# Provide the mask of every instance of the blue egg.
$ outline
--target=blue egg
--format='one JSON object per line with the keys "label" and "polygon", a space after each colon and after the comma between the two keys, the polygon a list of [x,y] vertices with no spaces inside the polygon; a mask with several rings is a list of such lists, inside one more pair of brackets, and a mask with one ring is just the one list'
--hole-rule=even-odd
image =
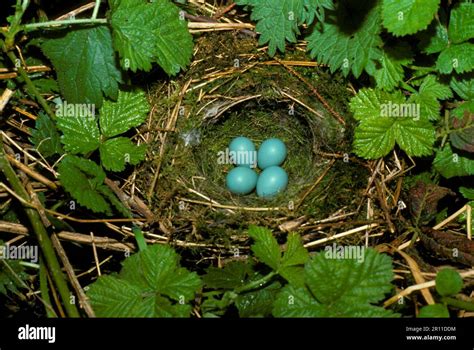
{"label": "blue egg", "polygon": [[231,142],[229,146],[229,150],[232,161],[233,159],[233,164],[252,167],[256,167],[256,160],[257,154],[256,149],[254,144],[251,140],[246,137],[240,136],[241,137],[234,138]]}
{"label": "blue egg", "polygon": [[252,169],[248,167],[244,166],[240,166],[233,169],[227,174],[226,179],[226,186],[232,193],[237,194],[247,194],[251,192],[255,189],[257,182],[258,176],[256,172]]}
{"label": "blue egg", "polygon": [[265,169],[271,166],[276,166],[281,165],[284,161],[287,154],[287,150],[285,145],[280,139],[276,138],[271,138],[264,141],[259,148],[257,157],[258,161],[258,167],[261,169]]}
{"label": "blue egg", "polygon": [[271,166],[262,171],[263,172],[259,175],[256,187],[257,189],[257,196],[265,198],[269,198],[274,196],[285,189],[288,183],[288,176],[285,170],[278,166]]}

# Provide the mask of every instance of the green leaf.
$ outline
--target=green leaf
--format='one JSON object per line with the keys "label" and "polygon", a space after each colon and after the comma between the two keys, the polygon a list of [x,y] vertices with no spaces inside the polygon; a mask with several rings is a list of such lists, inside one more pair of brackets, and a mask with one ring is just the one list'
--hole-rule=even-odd
{"label": "green leaf", "polygon": [[97,317],[189,317],[191,310],[190,302],[194,299],[195,294],[202,284],[197,275],[179,266],[179,256],[172,248],[162,245],[152,245],[145,250],[133,255],[124,261],[122,270],[119,275],[102,276],[90,286],[88,294]]}
{"label": "green leaf", "polygon": [[302,286],[304,283],[304,272],[303,265],[308,261],[309,257],[308,251],[304,247],[301,241],[300,236],[296,233],[291,233],[288,235],[287,246],[286,251],[285,251],[281,260],[281,265],[278,272],[282,276],[291,283],[296,286]]}
{"label": "green leaf", "polygon": [[453,152],[449,143],[447,143],[443,149],[437,151],[436,156],[433,162],[434,168],[443,176],[448,179],[453,177],[460,176],[474,175],[474,159],[463,156],[459,154]]}
{"label": "green leaf", "polygon": [[429,26],[428,30],[420,34],[421,39],[420,47],[422,48],[422,52],[429,54],[437,53],[442,51],[448,47],[449,43],[448,32],[447,28],[443,25],[436,21]]}
{"label": "green leaf", "polygon": [[[20,280],[25,282],[28,276],[25,271],[24,267],[20,263],[18,260],[11,260],[2,258],[3,251],[0,250],[0,295],[2,294],[6,296],[8,292],[18,293],[18,289],[23,288],[23,286],[20,282]],[[0,249],[4,248],[4,243],[0,240]]]}
{"label": "green leaf", "polygon": [[53,121],[44,113],[40,112],[38,117],[35,123],[35,129],[32,130],[32,135],[30,140],[35,146],[38,152],[40,152],[43,156],[43,157],[47,158],[55,154],[62,154],[63,151],[59,134]]}
{"label": "green leaf", "polygon": [[459,273],[455,270],[448,268],[446,268],[439,271],[436,276],[436,289],[438,293],[442,296],[448,296],[458,294],[462,290],[463,286],[463,280]]}
{"label": "green leaf", "polygon": [[275,238],[270,230],[266,228],[253,225],[250,225],[248,232],[249,236],[254,239],[255,243],[253,244],[251,248],[255,255],[259,260],[267,265],[276,271],[278,270],[280,262],[281,254],[280,248]]}
{"label": "green leaf", "polygon": [[65,150],[73,154],[85,154],[96,150],[100,144],[100,134],[96,119],[95,117],[65,116],[57,116],[57,126],[62,132],[61,140],[64,145]]}
{"label": "green leaf", "polygon": [[374,76],[378,88],[389,91],[396,87],[404,78],[404,71],[403,67],[411,63],[412,61],[412,53],[407,45],[400,45],[396,47],[389,47],[385,48],[380,59],[380,68],[376,70]]}
{"label": "green leaf", "polygon": [[[380,10],[380,6],[373,6],[369,3],[360,2],[348,7],[340,6],[337,11],[328,12],[326,21],[322,25],[322,29],[316,27],[308,38],[308,49],[312,58],[316,58],[318,62],[329,65],[331,72],[333,72],[340,68],[346,77],[351,71],[357,79],[364,70],[373,75],[375,71],[375,61],[381,60],[382,56],[382,52],[380,48],[382,41],[380,37],[381,25]],[[354,17],[362,20],[353,21]]]}
{"label": "green leaf", "polygon": [[306,288],[298,287],[291,285],[286,286],[278,296],[274,306],[273,315],[277,317],[380,317],[395,316],[392,312],[372,304],[379,302],[392,288],[390,282],[393,277],[391,260],[388,256],[378,253],[372,249],[366,249],[364,253],[364,259],[361,263],[354,259],[339,259],[327,257],[325,253],[319,253],[308,262],[305,268]]}
{"label": "green leaf", "polygon": [[452,44],[447,48],[441,52],[438,58],[436,63],[436,67],[439,72],[443,74],[450,74],[453,70],[459,74],[472,71],[474,68],[474,44],[467,42],[459,44]]}
{"label": "green leaf", "polygon": [[250,264],[243,262],[230,262],[222,268],[210,267],[206,270],[207,273],[203,277],[204,284],[209,288],[218,289],[235,289],[244,285],[244,283],[248,276],[252,273],[252,269]]}
{"label": "green leaf", "polygon": [[187,22],[181,17],[178,7],[167,0],[160,0],[152,2],[141,0],[122,0],[113,6],[110,17],[114,47],[119,52],[121,65],[124,69],[149,71],[155,61],[170,75],[174,75],[189,64],[193,50],[193,42],[187,28]]}
{"label": "green leaf", "polygon": [[100,111],[100,116],[99,121],[101,133],[107,137],[112,137],[123,133],[129,130],[130,128],[138,126],[144,122],[149,111],[149,105],[145,95],[142,91],[127,92],[119,91],[117,102],[105,101]]}
{"label": "green leaf", "polygon": [[67,192],[68,192],[82,205],[97,213],[105,213],[111,216],[111,207],[102,195],[98,192],[98,188],[103,184],[106,176],[102,168],[92,161],[72,155],[68,155],[63,158],[58,167],[59,175],[59,179]]}
{"label": "green leaf", "polygon": [[310,13],[305,12],[303,1],[297,0],[258,0],[260,1],[236,2],[241,5],[246,4],[252,6],[252,10],[251,19],[257,21],[256,27],[256,31],[260,33],[259,44],[263,45],[268,43],[268,52],[270,56],[274,56],[277,49],[284,53],[285,49],[285,42],[287,41],[292,43],[296,42],[296,35],[299,34],[298,25],[300,21],[311,19]]}
{"label": "green leaf", "polygon": [[382,13],[384,26],[388,29],[388,31],[397,36],[402,36],[416,33],[421,30],[426,29],[433,19],[438,10],[440,0],[383,0]]}
{"label": "green leaf", "polygon": [[266,317],[271,315],[272,311],[273,303],[278,293],[281,289],[281,285],[278,281],[266,286],[266,287],[239,295],[235,300],[235,304],[239,312],[239,316],[243,318],[254,317]]}
{"label": "green leaf", "polygon": [[455,75],[451,78],[450,85],[453,90],[464,100],[474,100],[474,74],[470,73],[470,74],[459,76]]}
{"label": "green leaf", "polygon": [[407,104],[399,91],[394,94],[390,94],[379,90],[363,89],[351,100],[350,107],[356,119],[361,120],[355,131],[354,150],[360,156],[369,159],[375,159],[386,155],[392,150],[396,143],[408,154],[412,156],[422,156],[431,154],[433,144],[435,140],[435,131],[433,125],[428,121],[418,116],[413,104]]}
{"label": "green leaf", "polygon": [[474,200],[474,188],[460,187],[459,190],[460,192],[464,197],[465,198],[470,200]]}
{"label": "green leaf", "polygon": [[440,110],[441,106],[438,100],[444,100],[453,97],[452,91],[447,85],[440,83],[434,75],[428,75],[423,80],[418,92],[411,95],[409,101],[420,105],[420,111],[422,118],[432,120],[438,120],[440,117]]}
{"label": "green leaf", "polygon": [[63,37],[45,40],[41,47],[46,56],[51,60],[56,70],[59,84],[62,93],[68,103],[93,103],[98,108],[102,105],[103,95],[115,99],[118,93],[118,83],[122,81],[121,74],[115,63],[115,57],[110,32],[107,26],[96,26],[82,29],[69,30]]}
{"label": "green leaf", "polygon": [[443,304],[431,304],[433,305],[428,305],[421,308],[419,314],[418,313],[418,318],[449,318],[449,312],[447,306]]}
{"label": "green leaf", "polygon": [[463,104],[458,107],[452,111],[450,122],[451,126],[449,136],[451,144],[458,149],[469,152],[474,153],[474,101],[470,101]]}
{"label": "green leaf", "polygon": [[137,164],[145,158],[146,146],[145,144],[138,146],[134,144],[131,140],[125,137],[119,137],[110,139],[100,145],[100,156],[103,167],[108,170],[115,171],[123,171],[127,163],[134,165]]}
{"label": "green leaf", "polygon": [[474,38],[474,4],[470,3],[461,3],[455,8],[451,12],[448,31],[450,40],[454,43],[460,43],[468,40]]}

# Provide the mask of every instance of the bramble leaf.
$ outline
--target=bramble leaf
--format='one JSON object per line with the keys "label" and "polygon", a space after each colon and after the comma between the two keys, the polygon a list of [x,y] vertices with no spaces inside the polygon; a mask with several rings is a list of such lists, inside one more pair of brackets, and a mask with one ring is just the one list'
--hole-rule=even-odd
{"label": "bramble leaf", "polygon": [[448,32],[450,40],[454,43],[460,43],[468,40],[474,38],[474,3],[460,3],[456,8],[451,11],[449,23]]}
{"label": "bramble leaf", "polygon": [[454,295],[458,293],[462,290],[464,284],[462,278],[459,273],[455,270],[448,268],[444,268],[437,273],[436,278],[436,289],[438,293],[442,296],[447,296]]}
{"label": "bramble leaf", "polygon": [[85,154],[96,150],[100,144],[100,134],[96,118],[87,116],[83,117],[77,116],[57,116],[57,126],[62,132],[61,141],[64,145],[65,150],[73,154]]}
{"label": "bramble leaf", "polygon": [[474,44],[468,42],[464,42],[459,44],[452,44],[447,48],[441,52],[438,58],[436,63],[436,67],[439,72],[443,74],[450,74],[453,70],[459,74],[472,71],[474,68]]}
{"label": "bramble leaf", "polygon": [[416,33],[421,30],[426,29],[433,19],[438,10],[440,0],[383,0],[382,13],[384,26],[388,29],[388,31],[397,36],[402,36]]}
{"label": "bramble leaf", "polygon": [[55,154],[59,154],[63,153],[60,136],[53,121],[44,113],[40,112],[35,124],[35,129],[32,130],[32,135],[30,141],[35,145],[37,150],[46,158],[51,156]]}
{"label": "bramble leaf", "polygon": [[418,92],[411,95],[408,101],[418,104],[420,108],[421,117],[425,119],[434,120],[438,120],[440,117],[440,110],[441,106],[438,100],[444,100],[453,97],[451,89],[446,85],[440,83],[434,75],[428,75],[423,79]]}
{"label": "bramble leaf", "polygon": [[101,144],[99,149],[100,151],[100,156],[103,167],[108,170],[115,171],[123,171],[127,163],[135,165],[142,161],[145,157],[146,147],[145,143],[137,147],[129,138],[123,137],[117,137],[108,140]]}
{"label": "bramble leaf", "polygon": [[449,143],[447,143],[442,149],[437,151],[436,156],[433,162],[434,168],[443,176],[448,179],[453,177],[460,176],[474,175],[474,159],[454,153]]}
{"label": "bramble leaf", "polygon": [[275,238],[270,230],[266,228],[253,225],[250,225],[248,232],[249,236],[255,240],[255,243],[251,246],[252,250],[257,258],[262,262],[269,266],[276,271],[279,268],[281,255],[281,251],[279,246]]}
{"label": "bramble leaf", "polygon": [[404,71],[403,67],[409,64],[413,61],[411,57],[412,55],[408,46],[404,45],[400,45],[396,47],[385,48],[380,59],[380,67],[375,72],[374,77],[379,88],[389,91],[396,87],[404,77]]}
{"label": "bramble leaf", "polygon": [[418,313],[418,318],[449,318],[449,311],[446,305],[442,304],[434,304],[430,305],[427,305],[421,308],[419,314]]}
{"label": "bramble leaf", "polygon": [[160,0],[152,2],[141,0],[123,0],[114,4],[110,17],[114,47],[119,52],[121,65],[125,69],[129,69],[134,72],[138,70],[150,71],[153,62],[158,63],[168,75],[174,75],[189,64],[193,50],[193,43],[192,38],[187,28],[187,23],[176,5],[167,0]]}
{"label": "bramble leaf", "polygon": [[115,63],[115,53],[112,46],[112,40],[108,26],[97,26],[93,27],[69,30],[64,36],[45,40],[41,47],[46,56],[50,59],[56,70],[59,84],[62,94],[69,103],[92,103],[98,108],[102,105],[103,95],[116,100],[118,92],[118,85],[122,80],[121,73]]}
{"label": "bramble leaf", "polygon": [[202,284],[197,275],[179,266],[179,255],[170,247],[158,244],[150,246],[145,250],[133,255],[124,261],[122,271],[117,275],[102,276],[90,286],[88,294],[97,317],[189,317],[191,310],[190,302],[194,299],[195,294]]}

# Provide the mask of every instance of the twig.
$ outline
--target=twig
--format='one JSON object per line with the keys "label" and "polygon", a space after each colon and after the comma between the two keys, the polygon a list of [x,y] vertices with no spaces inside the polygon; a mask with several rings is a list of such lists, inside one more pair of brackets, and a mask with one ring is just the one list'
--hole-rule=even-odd
{"label": "twig", "polygon": [[178,200],[182,200],[182,201],[191,203],[204,205],[208,206],[212,208],[233,209],[236,210],[253,211],[257,212],[262,211],[279,211],[283,209],[284,208],[276,207],[244,207],[227,205],[215,204],[211,202],[207,202],[195,200],[190,199],[181,197],[177,197]]}
{"label": "twig", "polygon": [[372,228],[377,226],[380,224],[374,223],[372,224],[364,225],[360,227],[349,230],[338,234],[311,242],[304,245],[305,248],[309,248],[312,247],[343,237]]}
{"label": "twig", "polygon": [[315,182],[304,194],[298,203],[295,207],[295,210],[297,210],[301,205],[305,199],[316,187],[322,180],[326,175],[327,173],[332,167],[335,161],[336,160],[332,159],[329,164]]}
{"label": "twig", "polygon": [[0,98],[0,113],[2,113],[5,107],[8,103],[11,97],[14,93],[14,91],[7,88],[6,88],[2,94]]}

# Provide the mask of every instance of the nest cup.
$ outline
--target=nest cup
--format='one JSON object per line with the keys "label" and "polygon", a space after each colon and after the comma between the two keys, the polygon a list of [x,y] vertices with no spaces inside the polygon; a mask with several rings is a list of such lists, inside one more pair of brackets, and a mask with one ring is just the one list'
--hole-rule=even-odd
{"label": "nest cup", "polygon": [[[345,135],[344,129],[323,107],[303,83],[281,66],[258,66],[199,88],[184,84],[190,77],[184,77],[182,85],[178,87],[174,83],[175,92],[165,97],[163,91],[170,90],[169,86],[156,91],[156,100],[152,98],[159,121],[163,128],[170,125],[170,118],[175,118],[175,132],[169,132],[165,138],[161,132],[155,143],[150,145],[156,155],[160,170],[153,195],[153,206],[158,216],[173,216],[173,222],[198,222],[209,228],[215,223],[224,220],[227,226],[255,223],[271,226],[274,218],[312,214],[326,207],[324,200],[327,196],[328,187],[335,182],[324,178],[314,190],[308,191],[328,165],[330,159],[319,156],[319,151],[332,152],[339,151]],[[248,195],[234,195],[226,187],[225,177],[235,165],[222,161],[221,154],[226,151],[232,139],[239,136],[246,136],[254,142],[257,149],[265,139],[275,137],[281,139],[287,146],[287,158],[281,166],[288,172],[289,180],[286,190],[271,198],[259,198],[254,191]],[[145,186],[150,186],[152,163],[148,163],[140,173]],[[169,113],[177,106],[181,113]]]}

